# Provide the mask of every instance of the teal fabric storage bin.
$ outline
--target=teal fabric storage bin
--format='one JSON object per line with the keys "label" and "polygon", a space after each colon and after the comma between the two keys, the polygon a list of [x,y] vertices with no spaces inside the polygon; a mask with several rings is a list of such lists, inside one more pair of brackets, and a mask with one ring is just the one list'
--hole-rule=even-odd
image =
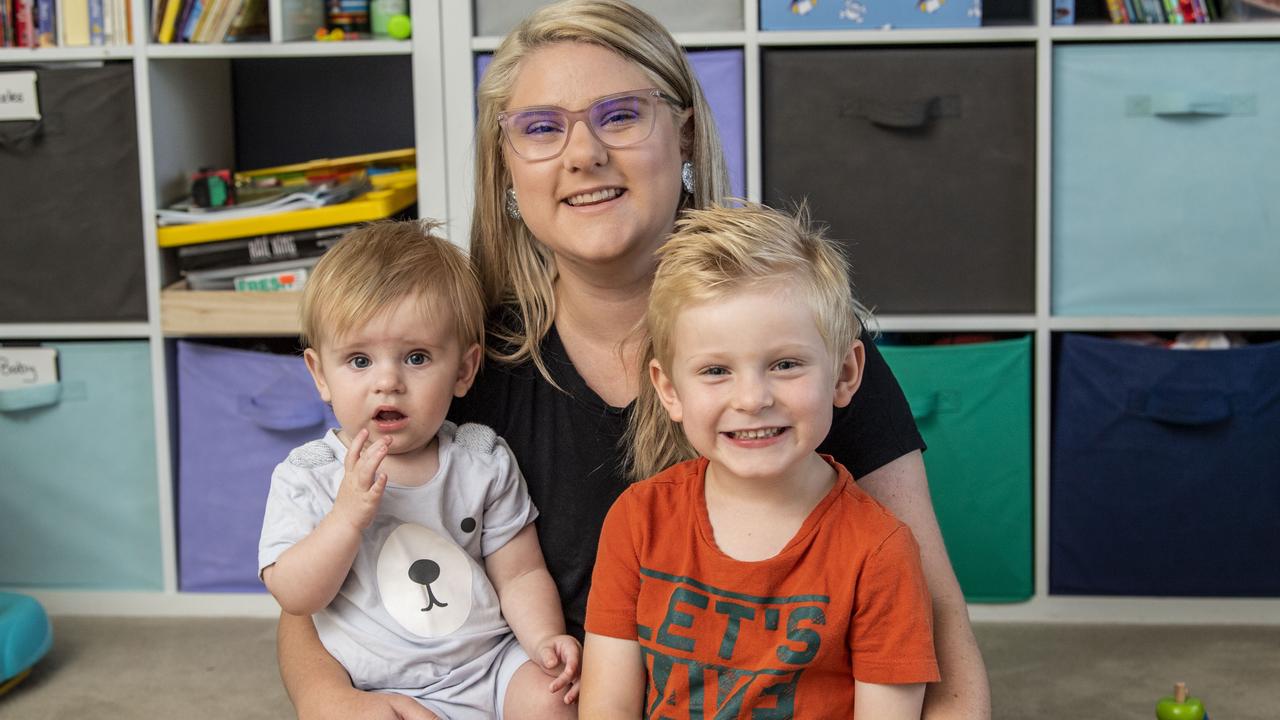
{"label": "teal fabric storage bin", "polygon": [[28,389],[0,391],[0,559],[0,586],[106,590],[162,590],[163,580],[150,352],[146,341],[47,343],[59,350],[60,383]]}
{"label": "teal fabric storage bin", "polygon": [[1280,263],[1280,214],[1275,211],[1280,179],[1280,42],[1185,43],[1074,45],[1054,48],[1052,268],[1052,307],[1057,315],[1139,315],[1268,314],[1280,312],[1280,297],[1275,280]]}
{"label": "teal fabric storage bin", "polygon": [[1025,601],[1033,595],[1031,341],[1030,337],[977,344],[914,346],[883,345],[880,350],[904,389],[928,449],[924,455],[934,507],[954,570],[968,601],[993,603]]}

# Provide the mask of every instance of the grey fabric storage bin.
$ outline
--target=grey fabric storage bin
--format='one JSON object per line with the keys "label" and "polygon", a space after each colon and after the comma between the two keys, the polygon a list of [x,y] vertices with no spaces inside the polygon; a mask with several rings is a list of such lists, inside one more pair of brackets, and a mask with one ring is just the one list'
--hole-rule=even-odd
{"label": "grey fabric storage bin", "polygon": [[4,258],[0,265],[0,323],[145,320],[147,313],[133,75],[133,66],[126,62],[93,67],[60,67],[36,69],[41,120],[0,122],[0,235]]}
{"label": "grey fabric storage bin", "polygon": [[[672,32],[717,31],[741,31],[744,27],[743,10],[744,6],[741,0],[701,0],[695,3],[684,0],[632,0],[633,4],[658,19]],[[474,34],[478,36],[504,36],[522,20],[539,7],[548,4],[548,0],[474,0]]]}
{"label": "grey fabric storage bin", "polygon": [[831,235],[846,244],[859,297],[880,313],[1030,313],[1035,307],[1035,54],[1030,46],[914,48],[769,49],[762,53],[764,202],[781,208],[807,197],[813,218],[829,225]]}

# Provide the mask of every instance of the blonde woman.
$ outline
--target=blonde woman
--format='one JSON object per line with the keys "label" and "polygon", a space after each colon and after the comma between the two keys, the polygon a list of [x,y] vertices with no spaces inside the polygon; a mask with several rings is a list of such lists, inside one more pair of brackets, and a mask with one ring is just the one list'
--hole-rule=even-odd
{"label": "blonde woman", "polygon": [[[681,208],[720,204],[726,192],[726,174],[713,119],[682,49],[655,19],[620,0],[570,0],[542,8],[524,21],[500,45],[478,90],[476,194],[471,245],[490,310],[488,362],[468,395],[453,405],[451,420],[487,423],[507,440],[520,463],[540,515],[538,530],[547,564],[561,596],[569,632],[580,638],[598,535],[609,507],[627,486],[621,440],[640,385],[637,326],[644,315],[656,262],[654,253],[669,234]],[[985,718],[990,714],[986,674],[931,506],[921,452],[923,445],[899,387],[879,354],[869,345],[862,388],[850,406],[836,413],[831,433],[820,449],[848,467],[863,489],[908,525],[917,539],[932,601],[942,682],[929,685],[925,700],[925,718]],[[425,717],[387,697],[356,692],[341,668],[323,650],[309,621],[283,616],[279,631],[281,672],[301,717]]]}

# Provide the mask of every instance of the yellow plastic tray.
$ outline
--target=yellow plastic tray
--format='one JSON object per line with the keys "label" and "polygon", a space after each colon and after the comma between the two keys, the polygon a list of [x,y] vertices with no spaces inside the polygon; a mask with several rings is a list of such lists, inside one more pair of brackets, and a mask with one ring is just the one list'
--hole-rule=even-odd
{"label": "yellow plastic tray", "polygon": [[417,198],[416,170],[405,170],[399,172],[379,174],[370,177],[374,190],[347,202],[318,208],[297,210],[256,217],[214,222],[159,227],[157,231],[159,247],[172,247],[267,234],[287,232],[381,219],[390,216],[414,203]]}

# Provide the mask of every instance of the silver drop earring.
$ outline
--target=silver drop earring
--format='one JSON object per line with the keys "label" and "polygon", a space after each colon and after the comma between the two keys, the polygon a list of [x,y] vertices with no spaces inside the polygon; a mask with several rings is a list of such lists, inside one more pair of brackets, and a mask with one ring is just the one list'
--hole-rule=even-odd
{"label": "silver drop earring", "polygon": [[522,219],[515,192],[514,187],[509,187],[506,194],[506,204],[505,202],[506,211],[510,218],[517,220]]}
{"label": "silver drop earring", "polygon": [[681,167],[681,180],[685,193],[692,195],[694,192],[694,173],[691,161],[685,161]]}

